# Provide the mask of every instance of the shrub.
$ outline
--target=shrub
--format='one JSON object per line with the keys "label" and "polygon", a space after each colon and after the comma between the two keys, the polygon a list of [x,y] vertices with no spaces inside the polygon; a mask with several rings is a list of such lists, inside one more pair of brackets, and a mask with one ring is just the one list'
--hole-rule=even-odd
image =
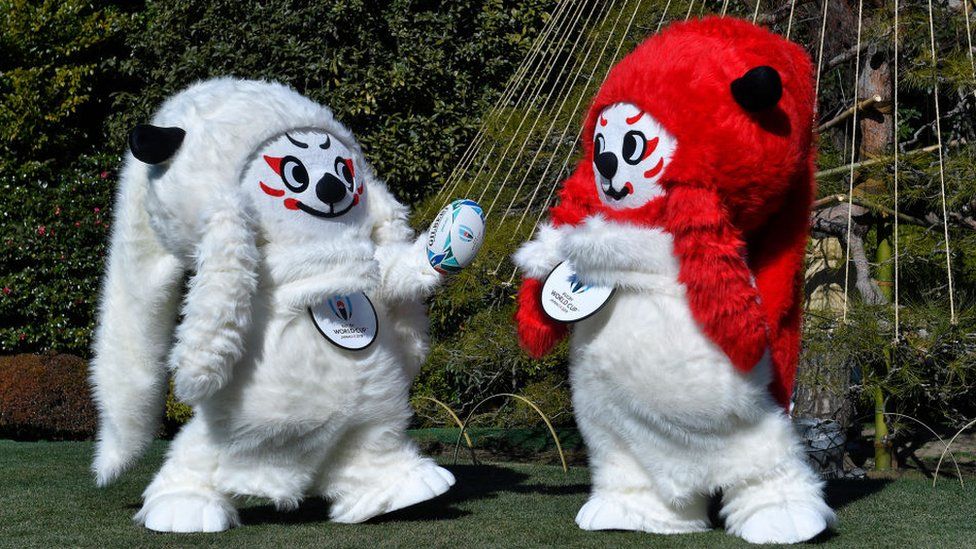
{"label": "shrub", "polygon": [[115,184],[114,168],[118,165],[118,157],[109,156],[91,157],[85,156],[68,169],[56,170],[46,166],[26,165],[15,171],[0,173],[0,289],[0,354],[54,350],[87,356],[111,216],[111,205]]}
{"label": "shrub", "polygon": [[81,0],[45,0],[41,2],[15,0],[0,3],[0,168],[35,162],[62,164],[82,151],[90,151],[100,135],[102,121],[111,103],[108,95],[121,84],[115,71],[116,54],[122,49],[122,37],[132,23],[132,17],[109,3],[96,10],[91,3]]}
{"label": "shrub", "polygon": [[48,353],[43,355],[24,354],[0,358],[0,437],[19,439],[86,439],[93,435],[96,422],[96,410],[89,396],[86,361],[76,356],[63,354]]}
{"label": "shrub", "polygon": [[178,0],[166,2],[150,2],[139,16],[142,28],[127,38],[133,55],[121,68],[123,74],[142,83],[136,93],[120,93],[108,130],[113,149],[121,151],[128,128],[145,121],[166,97],[197,80],[226,75],[281,81],[334,109],[339,119],[350,126],[362,143],[371,162],[400,198],[416,201],[452,167],[478,125],[480,112],[496,95],[527,50],[553,0],[517,2],[493,0],[426,1],[396,0],[335,2],[320,0],[299,3],[286,0],[242,3],[236,0]]}

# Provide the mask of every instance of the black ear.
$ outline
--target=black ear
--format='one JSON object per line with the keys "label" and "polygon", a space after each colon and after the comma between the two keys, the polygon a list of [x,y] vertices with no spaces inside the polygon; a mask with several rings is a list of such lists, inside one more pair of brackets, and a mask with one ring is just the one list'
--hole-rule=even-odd
{"label": "black ear", "polygon": [[168,127],[164,128],[146,124],[138,125],[130,132],[128,142],[133,155],[139,160],[147,164],[159,164],[171,158],[179,148],[185,136],[185,131],[178,127]]}
{"label": "black ear", "polygon": [[731,83],[731,91],[734,98],[745,110],[752,112],[762,111],[776,105],[782,96],[782,82],[780,76],[776,70],[769,66],[759,66],[749,70],[742,76]]}

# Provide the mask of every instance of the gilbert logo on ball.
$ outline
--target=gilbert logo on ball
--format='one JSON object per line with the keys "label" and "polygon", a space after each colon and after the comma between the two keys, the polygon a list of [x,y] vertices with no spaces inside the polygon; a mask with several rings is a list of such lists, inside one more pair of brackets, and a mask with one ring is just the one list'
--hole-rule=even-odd
{"label": "gilbert logo on ball", "polygon": [[475,201],[463,199],[454,201],[441,210],[428,231],[427,256],[432,268],[443,273],[454,273],[469,265],[475,257],[482,244],[485,230],[484,211]]}

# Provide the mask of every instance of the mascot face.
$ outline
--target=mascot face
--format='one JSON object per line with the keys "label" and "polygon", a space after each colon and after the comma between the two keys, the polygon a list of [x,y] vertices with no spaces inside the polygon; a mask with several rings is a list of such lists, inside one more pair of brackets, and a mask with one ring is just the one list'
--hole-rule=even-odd
{"label": "mascot face", "polygon": [[244,184],[251,187],[257,209],[265,220],[286,223],[314,224],[323,221],[343,221],[357,219],[365,208],[365,180],[357,175],[357,168],[353,151],[337,138],[324,130],[312,129],[300,129],[287,132],[272,139],[259,149],[246,174]]}
{"label": "mascot face", "polygon": [[603,204],[614,209],[636,208],[663,194],[663,190],[658,184],[677,147],[677,141],[663,126],[648,113],[629,103],[615,103],[602,110],[595,126],[593,141],[593,169],[598,196]]}

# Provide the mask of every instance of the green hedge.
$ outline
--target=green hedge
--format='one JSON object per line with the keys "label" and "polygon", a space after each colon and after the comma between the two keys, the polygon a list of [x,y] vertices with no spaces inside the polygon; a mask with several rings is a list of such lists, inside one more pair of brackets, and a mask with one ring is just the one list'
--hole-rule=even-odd
{"label": "green hedge", "polygon": [[411,201],[427,192],[455,160],[472,135],[484,104],[493,100],[526,50],[554,0],[508,1],[503,0],[342,2],[254,2],[186,0],[138,4],[68,2],[0,2],[0,239],[0,354],[54,350],[87,356],[119,163],[128,128],[147,119],[165,97],[199,79],[222,75],[280,80],[329,105],[362,139],[368,157],[400,196]]}

